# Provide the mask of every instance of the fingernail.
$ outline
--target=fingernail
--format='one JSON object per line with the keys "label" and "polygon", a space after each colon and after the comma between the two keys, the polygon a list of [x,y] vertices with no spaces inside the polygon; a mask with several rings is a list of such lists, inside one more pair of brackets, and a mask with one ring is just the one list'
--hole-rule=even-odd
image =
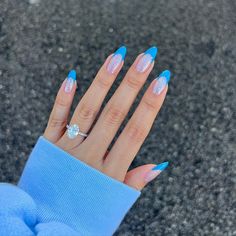
{"label": "fingernail", "polygon": [[107,71],[112,74],[113,74],[122,62],[124,60],[126,53],[126,48],[127,47],[123,46],[116,50],[116,51],[113,55],[107,67]]}
{"label": "fingernail", "polygon": [[143,72],[147,70],[147,69],[151,64],[155,58],[157,54],[158,49],[156,48],[158,47],[152,47],[150,48],[144,52],[143,56],[140,59],[136,67],[136,69],[137,71],[142,73]]}
{"label": "fingernail", "polygon": [[145,179],[146,182],[150,182],[151,181],[155,178],[168,166],[169,162],[164,162],[160,164],[155,166],[146,174]]}
{"label": "fingernail", "polygon": [[156,79],[155,86],[154,84],[153,91],[154,93],[159,95],[164,89],[168,83],[170,79],[171,74],[169,70],[166,70],[162,72]]}
{"label": "fingernail", "polygon": [[73,86],[76,82],[76,72],[75,70],[71,70],[68,75],[66,79],[66,83],[64,89],[64,90],[66,93],[70,93],[72,91],[73,87]]}

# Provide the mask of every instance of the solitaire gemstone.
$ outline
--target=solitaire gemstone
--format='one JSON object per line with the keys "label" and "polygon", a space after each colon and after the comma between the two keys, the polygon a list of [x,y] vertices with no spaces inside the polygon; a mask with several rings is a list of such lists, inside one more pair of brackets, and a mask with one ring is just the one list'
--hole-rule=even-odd
{"label": "solitaire gemstone", "polygon": [[70,125],[67,130],[68,134],[68,136],[70,139],[74,139],[79,133],[79,126],[75,124],[71,125]]}

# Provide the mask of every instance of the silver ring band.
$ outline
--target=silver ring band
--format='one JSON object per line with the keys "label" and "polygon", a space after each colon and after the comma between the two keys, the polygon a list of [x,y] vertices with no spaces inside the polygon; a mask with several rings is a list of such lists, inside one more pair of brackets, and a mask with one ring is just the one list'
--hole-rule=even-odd
{"label": "silver ring band", "polygon": [[80,132],[79,126],[77,124],[73,124],[71,125],[66,125],[67,130],[67,134],[68,138],[73,139],[77,137],[79,135],[83,137],[87,137],[88,135],[82,132]]}

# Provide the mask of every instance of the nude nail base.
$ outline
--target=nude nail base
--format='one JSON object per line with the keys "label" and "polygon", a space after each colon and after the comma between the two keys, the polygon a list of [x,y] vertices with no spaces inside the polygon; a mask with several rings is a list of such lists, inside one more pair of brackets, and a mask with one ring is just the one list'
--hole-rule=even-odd
{"label": "nude nail base", "polygon": [[153,88],[153,93],[158,95],[161,94],[162,91],[164,90],[168,83],[170,79],[170,71],[166,70],[164,71],[160,74],[158,78],[156,78],[155,84]]}
{"label": "nude nail base", "polygon": [[156,178],[164,169],[168,166],[169,162],[164,162],[160,164],[153,167],[150,171],[146,173],[144,180],[147,182],[149,182]]}

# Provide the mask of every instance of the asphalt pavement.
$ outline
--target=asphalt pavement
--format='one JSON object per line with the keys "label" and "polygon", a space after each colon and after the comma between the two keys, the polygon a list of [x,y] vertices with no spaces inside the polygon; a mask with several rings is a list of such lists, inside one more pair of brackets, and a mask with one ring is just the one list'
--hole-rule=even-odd
{"label": "asphalt pavement", "polygon": [[107,99],[112,95],[135,57],[149,47],[155,45],[160,49],[153,71],[131,110],[131,115],[147,86],[156,75],[165,69],[171,70],[172,76],[166,101],[153,126],[151,132],[131,167],[149,163],[160,163],[167,160],[171,164],[159,177],[144,189],[141,196],[126,217],[116,234],[118,236],[146,235],[177,236],[202,235],[227,236],[236,235],[236,65],[236,0],[181,0],[177,1],[163,0],[136,0],[132,1],[118,0],[92,0],[88,1],[76,0],[0,0],[0,181],[16,183],[31,150],[37,139],[43,133],[58,88],[70,69],[75,68],[78,74],[79,87],[73,108],[86,90],[106,57],[121,45],[126,45],[128,50],[124,68],[108,95]]}

